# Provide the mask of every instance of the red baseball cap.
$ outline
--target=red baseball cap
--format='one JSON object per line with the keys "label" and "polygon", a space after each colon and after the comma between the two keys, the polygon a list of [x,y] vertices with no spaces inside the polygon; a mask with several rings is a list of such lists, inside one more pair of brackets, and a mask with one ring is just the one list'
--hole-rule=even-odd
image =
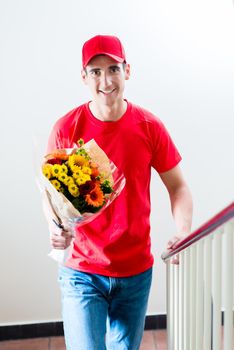
{"label": "red baseball cap", "polygon": [[114,36],[104,35],[98,35],[94,37],[85,42],[82,49],[82,60],[83,68],[85,68],[90,60],[94,57],[94,56],[103,54],[108,56],[112,58],[116,61],[120,63],[126,62],[125,52],[123,47],[122,44],[118,38]]}

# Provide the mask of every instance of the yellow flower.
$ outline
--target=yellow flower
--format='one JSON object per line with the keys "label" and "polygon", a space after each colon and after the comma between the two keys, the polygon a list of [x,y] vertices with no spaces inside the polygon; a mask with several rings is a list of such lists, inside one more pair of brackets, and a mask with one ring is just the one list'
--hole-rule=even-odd
{"label": "yellow flower", "polygon": [[53,165],[52,166],[52,175],[55,177],[57,177],[61,174],[62,170],[62,166],[59,164],[55,164]]}
{"label": "yellow flower", "polygon": [[68,169],[66,165],[64,164],[61,165],[62,171],[62,172],[67,174],[68,173]]}
{"label": "yellow flower", "polygon": [[58,190],[60,189],[61,185],[59,181],[55,179],[53,180],[51,180],[52,185]]}
{"label": "yellow flower", "polygon": [[86,181],[90,181],[91,179],[90,175],[86,174],[84,174],[84,179],[85,177]]}
{"label": "yellow flower", "polygon": [[49,179],[51,178],[52,174],[52,165],[50,164],[44,164],[42,168],[42,171],[44,175],[45,176]]}
{"label": "yellow flower", "polygon": [[65,179],[64,184],[68,186],[68,185],[73,184],[75,183],[73,178],[71,176],[67,176],[66,181]]}
{"label": "yellow flower", "polygon": [[72,196],[77,197],[79,196],[79,191],[78,187],[74,184],[71,184],[68,186],[68,190]]}
{"label": "yellow flower", "polygon": [[82,169],[81,169],[84,174],[86,174],[91,175],[92,171],[90,167],[86,166],[83,166]]}
{"label": "yellow flower", "polygon": [[73,172],[73,178],[76,179],[84,175],[83,172],[79,169]]}
{"label": "yellow flower", "polygon": [[85,183],[86,183],[86,182],[91,180],[91,177],[89,175],[85,174],[84,174],[76,179],[76,183],[79,185],[81,185]]}
{"label": "yellow flower", "polygon": [[88,164],[88,160],[83,157],[83,156],[75,154],[73,154],[69,156],[68,163],[71,168],[74,166],[82,167],[83,166],[87,166]]}
{"label": "yellow flower", "polygon": [[81,171],[81,167],[80,167],[76,165],[71,165],[70,168],[73,174],[74,173]]}
{"label": "yellow flower", "polygon": [[61,175],[58,176],[58,180],[59,180],[64,183],[66,182],[68,177],[66,173],[63,172],[59,174]]}

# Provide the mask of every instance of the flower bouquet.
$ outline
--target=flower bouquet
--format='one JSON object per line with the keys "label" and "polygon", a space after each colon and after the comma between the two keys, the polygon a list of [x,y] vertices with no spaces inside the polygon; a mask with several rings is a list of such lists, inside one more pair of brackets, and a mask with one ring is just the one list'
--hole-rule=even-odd
{"label": "flower bouquet", "polygon": [[[77,147],[70,149],[58,149],[45,156],[44,161],[41,167],[41,180],[45,193],[47,204],[47,208],[54,218],[53,221],[61,228],[68,227],[72,230],[91,221],[103,211],[121,192],[125,184],[125,179],[123,175],[109,159],[105,153],[97,144],[93,139],[85,144],[81,138],[77,143]],[[53,249],[49,256],[60,262],[64,262],[66,253],[62,250],[57,250]]]}

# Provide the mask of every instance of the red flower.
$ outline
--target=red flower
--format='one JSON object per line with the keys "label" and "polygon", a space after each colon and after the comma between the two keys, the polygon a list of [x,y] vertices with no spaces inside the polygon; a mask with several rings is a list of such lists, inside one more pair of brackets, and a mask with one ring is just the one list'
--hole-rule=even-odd
{"label": "red flower", "polygon": [[79,186],[79,191],[81,195],[86,195],[92,191],[95,187],[95,183],[92,181],[86,181],[86,183]]}
{"label": "red flower", "polygon": [[48,163],[53,165],[56,164],[60,164],[61,165],[62,164],[62,160],[61,159],[53,158],[52,159],[48,159],[47,162]]}

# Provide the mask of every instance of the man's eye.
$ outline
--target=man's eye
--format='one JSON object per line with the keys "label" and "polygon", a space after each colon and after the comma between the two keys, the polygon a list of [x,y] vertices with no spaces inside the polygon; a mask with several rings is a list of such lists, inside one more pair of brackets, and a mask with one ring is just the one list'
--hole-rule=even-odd
{"label": "man's eye", "polygon": [[120,68],[118,67],[113,67],[110,69],[112,73],[116,73],[120,71]]}
{"label": "man's eye", "polygon": [[99,76],[100,75],[100,71],[98,70],[94,70],[90,72],[92,76]]}

